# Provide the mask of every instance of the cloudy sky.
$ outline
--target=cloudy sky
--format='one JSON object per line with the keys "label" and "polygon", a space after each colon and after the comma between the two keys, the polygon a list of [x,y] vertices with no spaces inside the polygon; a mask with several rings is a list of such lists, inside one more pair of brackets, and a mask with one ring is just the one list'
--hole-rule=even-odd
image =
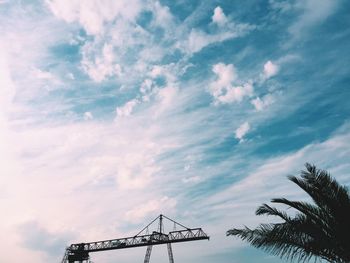
{"label": "cloudy sky", "polygon": [[[136,234],[142,227],[162,212],[189,227],[203,227],[212,240],[173,245],[175,260],[187,263],[199,262],[210,263],[284,262],[248,246],[236,238],[224,236],[230,227],[254,226],[269,219],[256,217],[254,213],[257,206],[273,197],[304,198],[304,193],[286,179],[286,175],[299,173],[306,161],[330,171],[341,183],[350,185],[350,55],[350,2],[345,0],[188,1],[118,0],[0,0],[0,208],[2,212],[0,228],[0,262],[13,263],[25,261],[29,263],[59,262],[64,253],[65,246],[71,243],[123,237]],[[93,260],[100,263],[125,262],[142,262],[145,248],[91,254]],[[153,263],[166,261],[166,247],[154,248]]]}

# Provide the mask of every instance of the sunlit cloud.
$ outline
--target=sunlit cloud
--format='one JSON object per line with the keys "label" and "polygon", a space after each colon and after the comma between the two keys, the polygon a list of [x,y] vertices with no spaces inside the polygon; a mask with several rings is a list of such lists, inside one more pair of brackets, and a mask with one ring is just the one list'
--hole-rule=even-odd
{"label": "sunlit cloud", "polygon": [[[251,1],[245,2],[200,3],[128,0],[116,1],[108,0],[68,1],[48,0],[44,1],[0,1],[0,186],[0,208],[6,212],[2,219],[0,244],[4,250],[0,257],[0,262],[17,262],[25,257],[27,263],[59,262],[66,246],[73,242],[84,242],[133,235],[160,213],[168,215],[187,226],[202,227],[212,237],[208,242],[176,247],[176,254],[184,262],[232,262],[228,252],[244,251],[242,242],[225,238],[225,231],[231,227],[258,223],[253,214],[256,206],[279,194],[299,198],[303,195],[287,186],[285,175],[299,172],[305,162],[312,162],[324,169],[329,169],[342,183],[349,184],[349,126],[347,49],[350,37],[337,22],[346,28],[349,5],[343,1],[317,3],[312,0],[289,3],[273,0],[257,5]],[[139,255],[142,261],[144,250],[133,250],[119,256],[126,262],[134,262]],[[114,254],[95,254],[92,259],[97,262],[115,262]],[[245,259],[236,259],[241,262],[255,261],[252,254]],[[162,257],[155,256],[153,262],[163,262]],[[271,258],[260,258],[261,262],[270,262]]]}

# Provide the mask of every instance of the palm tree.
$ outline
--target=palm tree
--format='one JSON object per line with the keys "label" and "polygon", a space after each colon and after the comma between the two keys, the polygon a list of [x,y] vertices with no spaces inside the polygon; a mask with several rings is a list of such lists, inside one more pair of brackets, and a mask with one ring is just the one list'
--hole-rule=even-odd
{"label": "palm tree", "polygon": [[294,212],[292,216],[283,211],[265,204],[261,205],[256,211],[256,215],[269,215],[276,216],[283,222],[279,223],[261,224],[255,229],[251,229],[247,227],[243,229],[232,229],[227,231],[227,235],[233,235],[247,241],[252,245],[265,251],[283,258],[292,260],[305,261],[312,259],[323,259],[329,262],[350,262],[350,197],[347,187],[341,185],[334,179],[330,175],[327,171],[317,169],[316,166],[306,163],[306,170],[301,172],[301,179],[291,175],[287,178],[304,190],[312,199],[313,203],[298,201],[293,201],[283,198],[276,198],[271,200],[272,203],[282,204],[294,209]]}

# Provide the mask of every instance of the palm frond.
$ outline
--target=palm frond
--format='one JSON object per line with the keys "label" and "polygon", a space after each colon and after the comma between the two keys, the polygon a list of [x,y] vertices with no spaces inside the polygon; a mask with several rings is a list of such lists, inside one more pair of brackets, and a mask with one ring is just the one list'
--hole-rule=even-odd
{"label": "palm frond", "polygon": [[257,209],[255,213],[257,215],[270,215],[277,216],[286,221],[291,221],[292,219],[292,218],[288,216],[286,212],[278,210],[279,209],[270,206],[266,204],[264,204],[257,208]]}
{"label": "palm frond", "polygon": [[275,198],[271,200],[272,203],[283,204],[296,210],[292,217],[285,212],[267,204],[262,204],[256,211],[256,215],[276,216],[282,220],[282,223],[269,224],[262,224],[253,230],[247,227],[240,229],[234,228],[227,231],[227,235],[237,236],[253,245],[270,253],[290,260],[307,261],[312,258],[317,259],[321,258],[330,262],[350,262],[350,198],[348,188],[340,185],[335,179],[333,179],[327,171],[317,169],[314,165],[306,163],[306,170],[301,172],[301,177],[289,176],[289,180],[296,184],[308,194],[314,202],[314,204],[300,201],[292,201],[285,198]]}

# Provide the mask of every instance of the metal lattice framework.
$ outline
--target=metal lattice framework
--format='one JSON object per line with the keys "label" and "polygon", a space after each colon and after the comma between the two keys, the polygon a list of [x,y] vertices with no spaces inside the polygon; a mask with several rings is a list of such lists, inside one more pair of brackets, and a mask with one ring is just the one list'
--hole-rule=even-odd
{"label": "metal lattice framework", "polygon": [[[149,262],[152,249],[152,246],[156,245],[167,244],[168,246],[168,254],[170,263],[174,262],[171,243],[183,242],[201,240],[209,240],[209,236],[200,228],[188,228],[163,215],[160,215],[149,224],[136,235],[132,237],[113,239],[93,242],[73,244],[67,248],[62,263],[70,263],[88,261],[89,259],[89,253],[102,251],[131,248],[134,247],[148,246],[145,258],[145,262]],[[174,223],[174,225],[181,226],[182,230],[171,231],[166,234],[164,231],[163,220],[164,218]],[[154,224],[158,220],[159,222],[157,231],[153,231],[151,234],[141,234],[149,229],[150,225]]]}
{"label": "metal lattice framework", "polygon": [[169,263],[174,263],[174,261],[172,249],[171,243],[167,243],[168,255],[169,259]]}
{"label": "metal lattice framework", "polygon": [[146,254],[145,256],[144,263],[149,263],[152,250],[153,246],[152,245],[148,245],[150,246],[147,246]]}

